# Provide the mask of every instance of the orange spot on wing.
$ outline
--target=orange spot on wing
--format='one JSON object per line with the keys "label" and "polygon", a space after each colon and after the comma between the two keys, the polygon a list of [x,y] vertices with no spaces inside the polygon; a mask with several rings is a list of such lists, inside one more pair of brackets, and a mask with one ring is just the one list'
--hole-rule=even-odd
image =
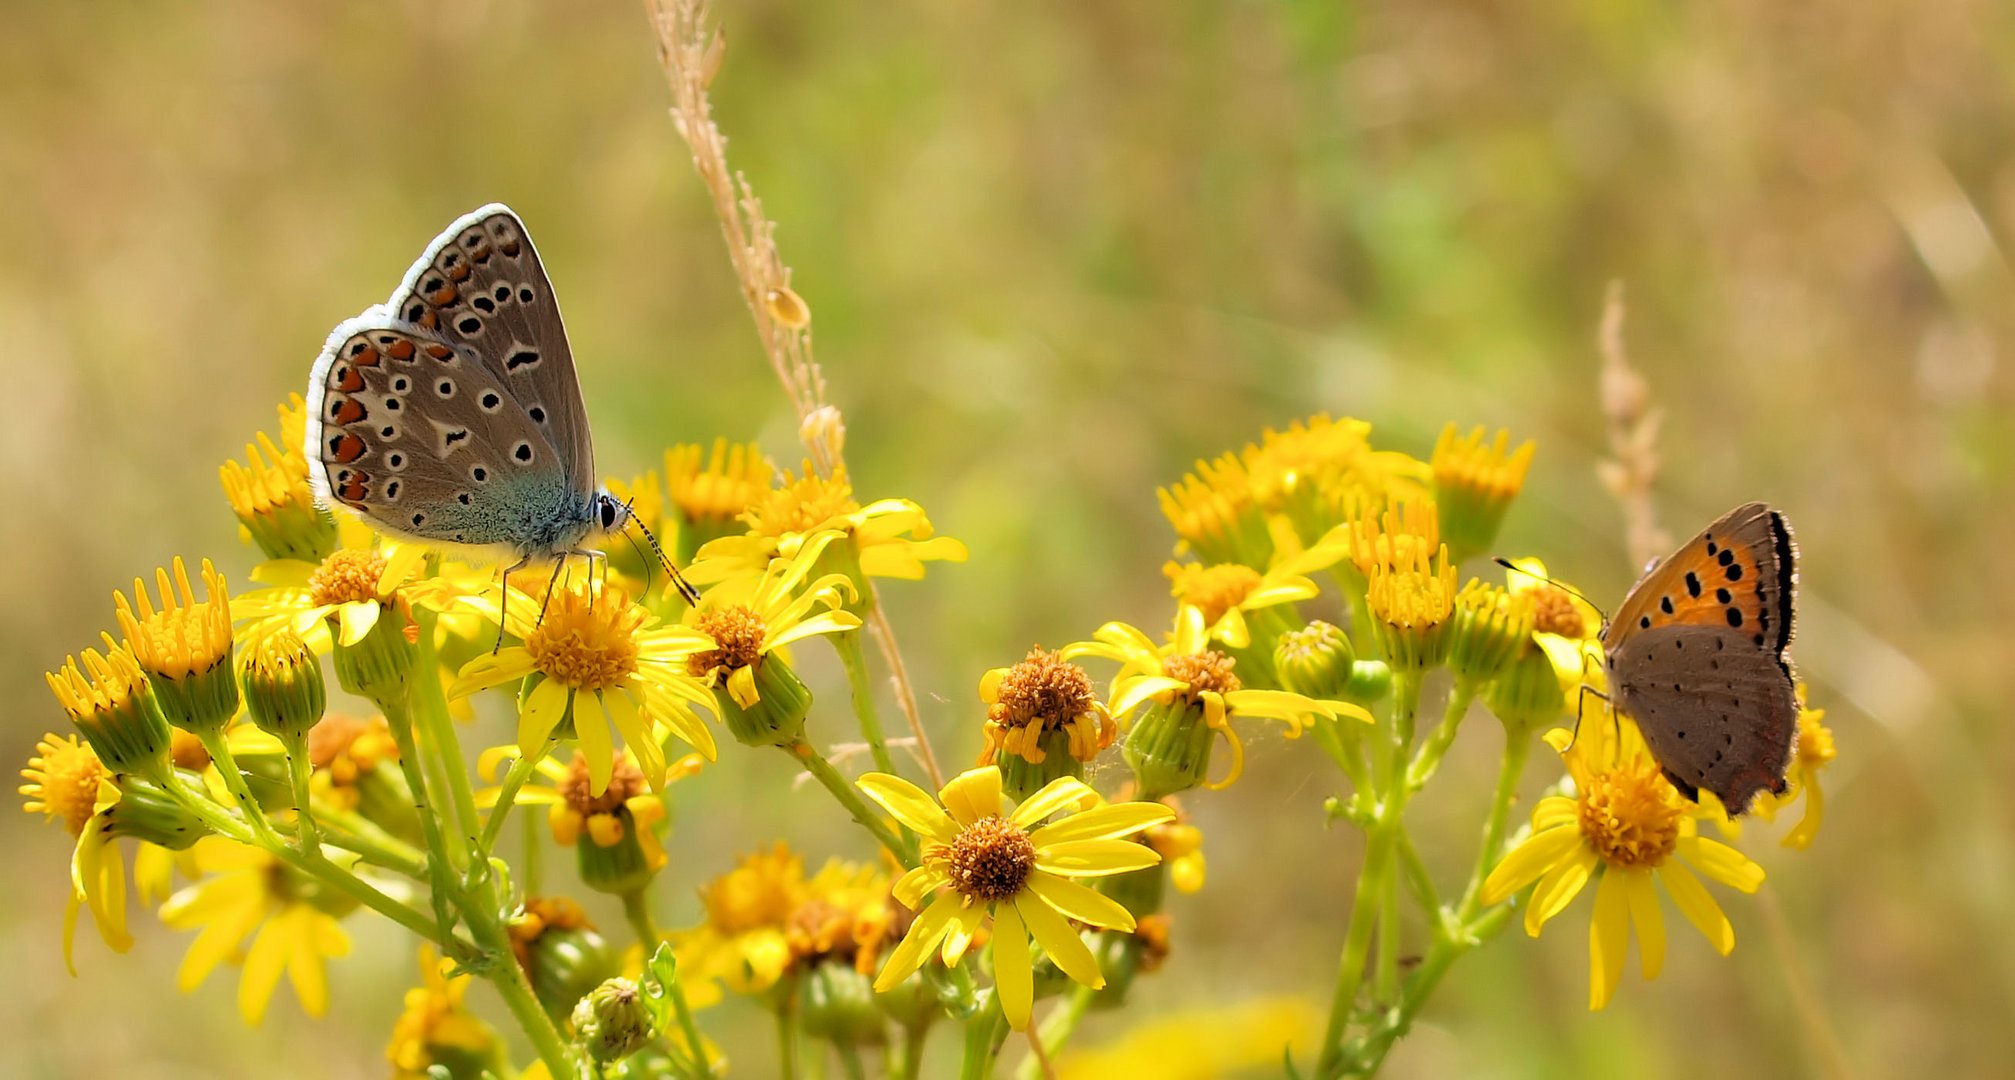
{"label": "orange spot on wing", "polygon": [[339,425],[347,425],[363,419],[367,414],[365,407],[359,402],[353,398],[343,398],[339,402],[332,419]]}
{"label": "orange spot on wing", "polygon": [[437,360],[445,360],[453,356],[453,350],[446,345],[436,343],[427,345],[424,352],[431,358]]}
{"label": "orange spot on wing", "polygon": [[355,461],[365,453],[367,447],[363,439],[351,434],[344,434],[331,441],[332,456],[339,462],[346,463]]}
{"label": "orange spot on wing", "polygon": [[446,306],[454,302],[459,294],[454,284],[448,284],[428,295],[429,302],[437,307]]}
{"label": "orange spot on wing", "polygon": [[414,343],[408,339],[400,338],[387,348],[387,353],[396,360],[405,361],[412,359],[415,352]]}
{"label": "orange spot on wing", "polygon": [[360,372],[353,367],[344,368],[343,373],[333,381],[333,389],[346,393],[355,393],[364,389],[366,384]]}
{"label": "orange spot on wing", "polygon": [[380,355],[377,349],[371,346],[367,346],[364,350],[351,357],[349,362],[355,367],[359,368],[376,367],[380,364]]}

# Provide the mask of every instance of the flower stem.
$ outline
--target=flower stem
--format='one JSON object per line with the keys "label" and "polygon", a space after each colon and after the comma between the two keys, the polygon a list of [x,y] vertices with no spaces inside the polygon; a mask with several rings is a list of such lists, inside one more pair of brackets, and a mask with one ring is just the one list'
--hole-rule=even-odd
{"label": "flower stem", "polygon": [[839,1057],[844,1075],[850,1080],[866,1080],[866,1074],[857,1049],[851,1041],[835,1041],[833,1045]]}
{"label": "flower stem", "polygon": [[[1060,1053],[1088,1011],[1096,993],[1092,988],[1073,982],[1069,996],[1048,1015],[1038,1029],[1039,1046],[1044,1057],[1053,1058]],[[1038,1080],[1043,1074],[1042,1060],[1032,1054],[1017,1070],[1017,1080]]]}
{"label": "flower stem", "polygon": [[513,807],[517,794],[542,760],[550,753],[558,742],[549,737],[534,755],[522,755],[514,761],[499,787],[496,799],[479,839],[478,850],[486,855],[491,851],[503,824]]}
{"label": "flower stem", "polygon": [[919,864],[915,841],[897,835],[866,803],[851,784],[821,755],[807,742],[799,740],[782,748],[801,763],[802,767],[833,795],[838,802],[908,869]]}
{"label": "flower stem", "polygon": [[1358,879],[1323,1044],[1316,1070],[1317,1077],[1334,1076],[1341,1061],[1344,1044],[1365,970],[1372,934],[1380,906],[1381,886],[1389,862],[1392,837],[1385,829],[1373,828],[1368,839],[1364,866]]}
{"label": "flower stem", "polygon": [[898,773],[888,748],[874,701],[873,687],[861,641],[861,631],[855,630],[829,636],[846,671],[855,713],[878,770],[892,774]]}
{"label": "flower stem", "polygon": [[1353,1074],[1365,1076],[1375,1075],[1392,1046],[1410,1030],[1411,1024],[1451,965],[1468,951],[1494,938],[1508,922],[1511,909],[1507,906],[1498,906],[1473,923],[1462,924],[1454,937],[1438,935],[1426,958],[1407,980],[1404,991],[1395,1007],[1387,1012],[1382,1021],[1367,1037],[1362,1051],[1354,1063]]}
{"label": "flower stem", "polygon": [[226,789],[236,802],[241,813],[254,834],[268,840],[275,835],[272,824],[250,790],[221,729],[198,732],[198,737],[216,768]]}
{"label": "flower stem", "polygon": [[682,980],[674,978],[666,989],[671,998],[675,1013],[696,1065],[696,1072],[701,1075],[711,1075],[704,1041],[683,989]]}
{"label": "flower stem", "polygon": [[921,1069],[930,1027],[929,1023],[905,1024],[900,1071],[897,1075],[904,1080],[922,1080]]}
{"label": "flower stem", "polygon": [[1456,912],[1457,921],[1464,924],[1475,918],[1479,909],[1482,886],[1495,864],[1503,844],[1511,808],[1516,798],[1516,789],[1531,747],[1532,738],[1524,732],[1507,730],[1505,747],[1477,859]]}
{"label": "flower stem", "polygon": [[1452,690],[1442,720],[1418,750],[1407,770],[1406,781],[1409,792],[1419,791],[1435,773],[1442,759],[1451,745],[1476,693],[1477,686],[1469,680],[1458,678]]}
{"label": "flower stem", "polygon": [[469,771],[439,677],[439,664],[435,644],[435,630],[439,615],[429,609],[415,606],[415,619],[418,629],[417,654],[414,667],[413,695],[417,700],[419,720],[430,748],[436,755],[447,780],[446,784],[458,827],[455,839],[459,851],[474,838],[481,818],[476,806]]}
{"label": "flower stem", "polygon": [[798,1038],[793,1011],[786,1001],[777,1007],[774,1014],[778,1051],[778,1076],[784,1080],[794,1080],[798,1075]]}
{"label": "flower stem", "polygon": [[1004,1038],[1008,1025],[995,997],[990,996],[986,1007],[967,1021],[965,1045],[959,1080],[991,1080],[997,1059],[997,1052]]}
{"label": "flower stem", "polygon": [[320,857],[320,836],[313,810],[309,783],[311,766],[304,743],[288,747],[286,754],[289,774],[296,806],[296,842],[303,853],[312,857]]}
{"label": "flower stem", "polygon": [[428,872],[432,905],[439,924],[439,937],[444,939],[452,932],[456,919],[450,903],[459,898],[461,891],[449,862],[439,817],[434,811],[424,768],[421,761],[410,710],[404,696],[388,695],[378,702],[399,751],[400,765],[411,793],[427,850]]}
{"label": "flower stem", "polygon": [[638,888],[621,894],[625,915],[644,950],[647,959],[661,939],[649,907],[647,888]]}

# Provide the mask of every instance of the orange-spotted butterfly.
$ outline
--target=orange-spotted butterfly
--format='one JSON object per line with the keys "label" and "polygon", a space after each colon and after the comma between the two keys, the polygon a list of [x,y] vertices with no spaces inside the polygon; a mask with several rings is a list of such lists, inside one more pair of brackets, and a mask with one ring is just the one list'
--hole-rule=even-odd
{"label": "orange-spotted butterfly", "polygon": [[1614,704],[1635,720],[1653,757],[1677,789],[1696,802],[1701,788],[1713,792],[1732,815],[1744,812],[1759,791],[1785,792],[1799,715],[1792,673],[1783,653],[1792,639],[1797,548],[1783,514],[1762,503],[1748,503],[1730,511],[1641,576],[1602,635]]}

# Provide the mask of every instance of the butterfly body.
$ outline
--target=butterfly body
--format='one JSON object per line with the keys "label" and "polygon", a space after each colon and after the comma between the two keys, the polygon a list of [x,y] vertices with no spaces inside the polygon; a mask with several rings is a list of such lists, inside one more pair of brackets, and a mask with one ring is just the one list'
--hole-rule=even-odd
{"label": "butterfly body", "polygon": [[1759,792],[1783,793],[1796,734],[1798,711],[1793,678],[1784,653],[1792,638],[1797,548],[1782,514],[1762,503],[1750,503],[1730,511],[1666,559],[1652,566],[1632,589],[1601,637],[1615,707],[1634,718],[1653,757],[1678,789],[1693,799],[1702,788],[1714,792],[1732,815],[1744,812]]}
{"label": "butterfly body", "polygon": [[336,326],[312,368],[307,397],[306,449],[312,486],[326,505],[344,505],[390,535],[440,548],[473,549],[523,565],[589,552],[584,545],[627,524],[628,508],[596,483],[588,423],[558,304],[522,222],[507,207],[492,203],[453,222],[426,250],[389,301]]}

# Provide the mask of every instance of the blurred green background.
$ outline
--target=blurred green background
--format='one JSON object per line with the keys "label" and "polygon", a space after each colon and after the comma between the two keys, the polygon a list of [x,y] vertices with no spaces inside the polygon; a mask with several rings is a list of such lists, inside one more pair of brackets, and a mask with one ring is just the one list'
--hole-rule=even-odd
{"label": "blurred green background", "polygon": [[[1985,1075],[2003,1067],[2015,997],[2010,730],[2011,261],[2015,230],[2015,10],[1985,3],[1414,3],[786,4],[725,4],[728,60],[713,89],[732,155],[780,223],[864,497],[915,497],[973,558],[885,591],[944,757],[965,761],[978,747],[978,674],[1117,618],[1160,624],[1169,536],[1152,494],[1189,465],[1316,410],[1370,419],[1382,444],[1425,455],[1444,421],[1506,425],[1542,448],[1504,539],[1613,604],[1631,580],[1617,511],[1597,483],[1596,326],[1607,281],[1628,283],[1628,344],[1667,417],[1661,511],[1681,534],[1746,498],[1771,499],[1796,523],[1804,550],[1798,661],[1839,738],[1826,829],[1803,855],[1756,842],[1792,940],[1774,949],[1759,901],[1723,893],[1741,944],[1725,961],[1683,928],[1660,980],[1628,978],[1611,1009],[1586,1013],[1586,898],[1538,942],[1514,932],[1460,967],[1390,1067],[1393,1076],[1796,1076],[1818,1068],[1792,1006],[1785,966],[1800,966],[1859,1072]],[[239,585],[248,567],[215,474],[297,389],[329,326],[386,295],[437,228],[482,201],[507,200],[529,222],[564,301],[604,472],[640,472],[672,441],[756,437],[784,464],[796,461],[794,424],[755,343],[705,198],[665,112],[669,98],[638,6],[451,1],[336,5],[39,3],[0,3],[0,499],[0,662],[8,702],[0,744],[17,761],[63,720],[39,676],[111,624],[110,589],[178,554],[215,557]],[[0,1075],[372,1077],[414,960],[399,937],[360,919],[325,1022],[282,998],[261,1030],[241,1029],[229,972],[187,997],[172,988],[185,939],[150,926],[124,959],[80,933],[80,979],[64,974],[58,944],[69,836],[18,813],[5,819],[16,882],[0,904]],[[1099,1045],[1138,1020],[1329,985],[1358,853],[1354,836],[1323,831],[1318,804],[1339,782],[1305,747],[1272,740],[1231,793],[1190,803],[1207,836],[1211,888],[1176,902],[1176,956],[1124,1016],[1096,1016],[1081,1039]],[[812,855],[868,853],[815,790],[792,787],[787,763],[728,750],[720,767],[679,789],[672,875],[694,884],[778,836]],[[1498,735],[1480,714],[1414,818],[1450,876],[1469,859]],[[768,1035],[753,1007],[735,1004],[708,1019],[749,1077],[767,1072]],[[698,911],[683,884],[664,900],[673,924]]]}

